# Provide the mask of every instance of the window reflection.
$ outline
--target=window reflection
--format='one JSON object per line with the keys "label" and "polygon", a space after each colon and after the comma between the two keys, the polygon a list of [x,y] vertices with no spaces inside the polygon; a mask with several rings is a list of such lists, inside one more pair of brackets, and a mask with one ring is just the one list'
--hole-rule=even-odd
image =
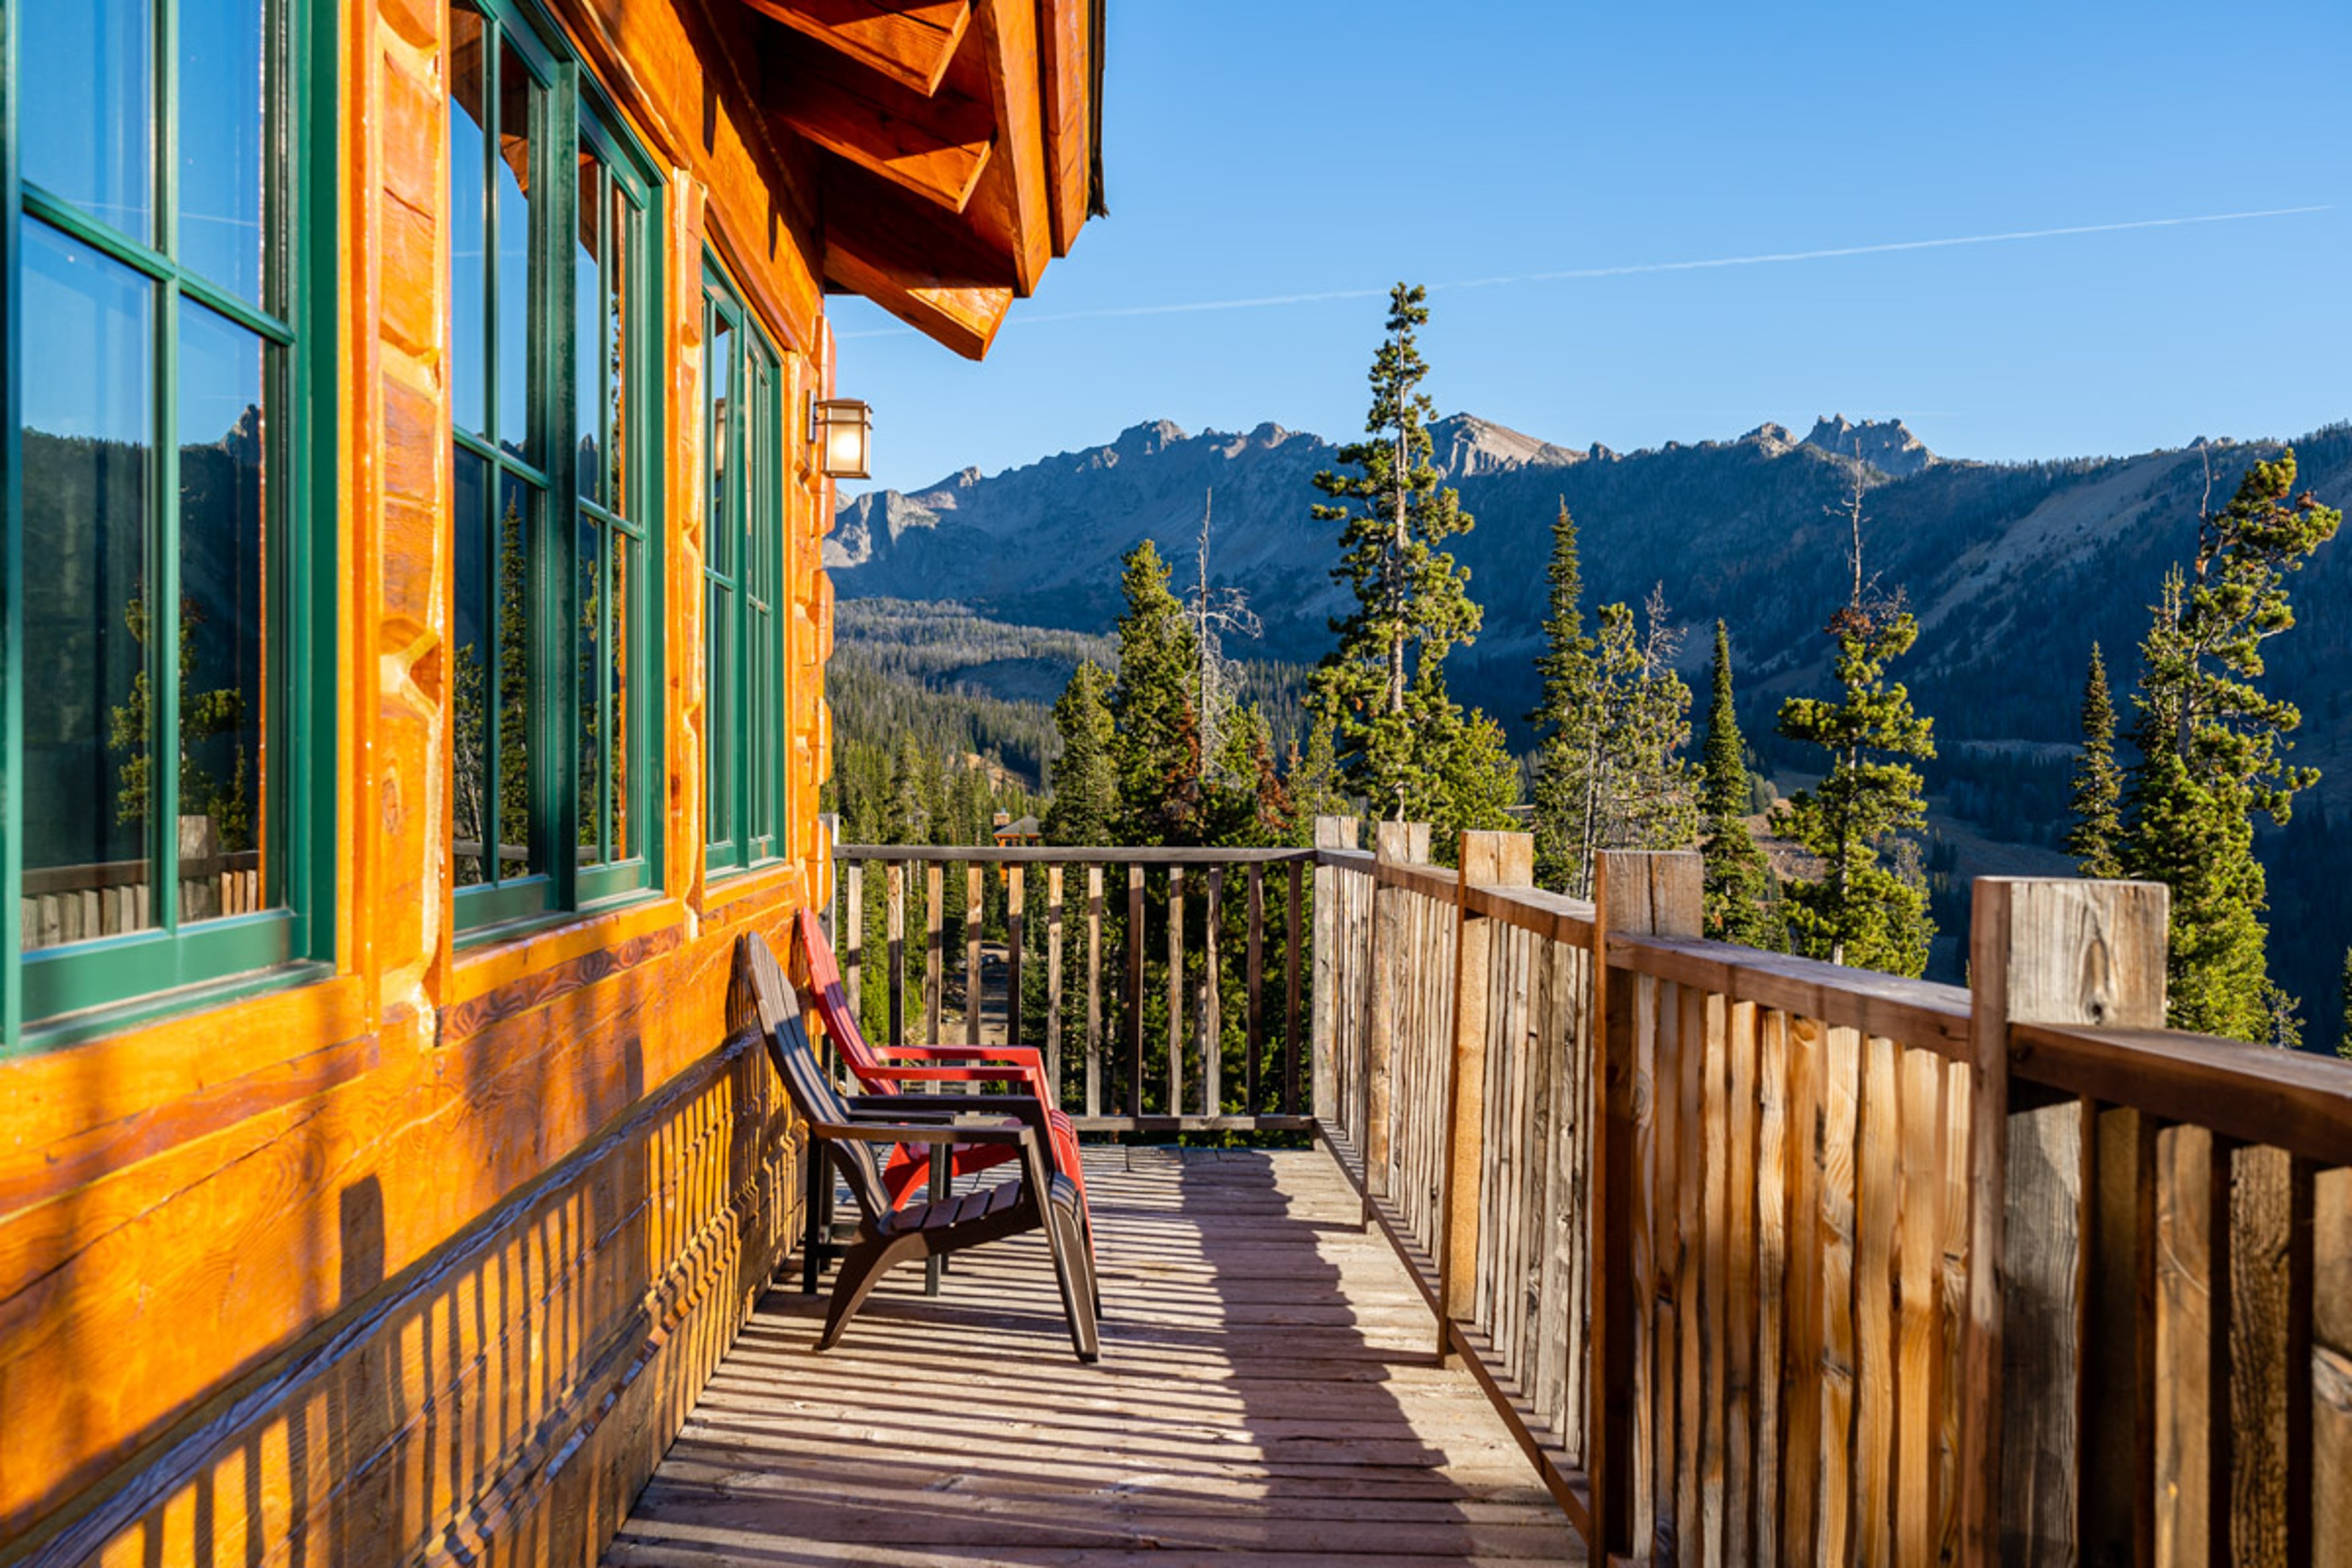
{"label": "window reflection", "polygon": [[448,207],[452,253],[452,325],[451,348],[453,420],[458,429],[478,434],[487,433],[486,377],[486,332],[485,178],[488,124],[484,89],[484,23],[478,15],[460,5],[450,9],[451,45],[449,66],[452,96],[449,115],[451,185]]}
{"label": "window reflection", "polygon": [[506,450],[537,462],[538,438],[530,416],[536,384],[530,326],[542,310],[542,275],[530,265],[531,242],[532,149],[542,93],[515,49],[507,47],[499,52],[499,152],[494,176],[498,245],[496,280],[496,348],[498,392],[498,440]]}
{"label": "window reflection", "polygon": [[23,252],[21,492],[24,559],[41,565],[22,582],[26,649],[38,658],[40,678],[22,682],[23,946],[44,947],[157,924],[151,860],[152,728],[147,561],[151,487],[154,481],[152,353],[154,288],[128,268],[26,219]]}
{"label": "window reflection", "polygon": [[151,169],[153,16],[147,0],[74,0],[16,5],[19,50],[14,79],[20,95],[16,114],[22,178],[143,243],[153,240]]}
{"label": "window reflection", "polygon": [[265,433],[262,411],[266,350],[254,333],[203,308],[187,303],[181,313],[179,364],[180,626],[179,638],[179,876],[182,921],[249,912],[265,905],[264,803],[258,786],[264,757],[265,555]]}
{"label": "window reflection", "polygon": [[177,96],[180,131],[177,253],[183,264],[249,302],[261,307],[263,187],[267,81],[262,0],[179,0]]}

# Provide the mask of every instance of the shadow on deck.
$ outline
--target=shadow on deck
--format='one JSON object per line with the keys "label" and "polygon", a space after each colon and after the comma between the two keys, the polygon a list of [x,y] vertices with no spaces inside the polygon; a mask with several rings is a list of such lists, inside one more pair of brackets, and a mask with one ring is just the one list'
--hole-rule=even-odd
{"label": "shadow on deck", "polygon": [[1107,1311],[1102,1363],[1086,1368],[1071,1359],[1043,1240],[1034,1236],[960,1257],[937,1300],[922,1297],[920,1269],[903,1268],[876,1296],[834,1352],[812,1354],[824,1300],[781,1286],[762,1301],[606,1554],[614,1568],[820,1563],[1181,1563],[1213,1553],[1224,1563],[1344,1559],[1352,1563],[1584,1560],[1581,1545],[1467,1372],[1434,1365],[1429,1312],[1381,1236],[1363,1231],[1359,1200],[1325,1152],[1111,1148],[1087,1152]]}

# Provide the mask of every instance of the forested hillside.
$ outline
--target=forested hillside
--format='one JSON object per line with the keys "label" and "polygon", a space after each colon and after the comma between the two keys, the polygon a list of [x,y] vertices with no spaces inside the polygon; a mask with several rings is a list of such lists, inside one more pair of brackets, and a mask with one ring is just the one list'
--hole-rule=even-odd
{"label": "forested hillside", "polygon": [[[1435,457],[1478,526],[1452,542],[1485,614],[1483,634],[1452,660],[1455,695],[1511,723],[1517,748],[1535,698],[1549,526],[1563,500],[1579,522],[1591,601],[1636,600],[1659,586],[1673,617],[1691,628],[1726,620],[1738,668],[1741,724],[1757,764],[1789,784],[1810,762],[1774,734],[1781,699],[1819,688],[1832,647],[1822,627],[1846,569],[1843,501],[1863,453],[1867,567],[1876,593],[1900,595],[1918,615],[1919,640],[1899,672],[1936,729],[1939,756],[1927,766],[1939,973],[1955,978],[1969,875],[2059,867],[2078,701],[2091,645],[2104,645],[2127,719],[2136,654],[2166,568],[2194,550],[2200,508],[2225,499],[2249,464],[2282,443],[2221,441],[2125,458],[2000,465],[1937,458],[1899,425],[1825,421],[1802,440],[1772,425],[1736,439],[1627,454],[1547,444],[1463,415],[1433,426]],[[844,609],[834,689],[837,725],[850,734],[911,729],[939,744],[995,754],[1029,779],[1040,778],[1052,734],[1046,707],[1079,658],[1106,658],[1122,553],[1145,537],[1188,562],[1209,495],[1217,519],[1215,578],[1245,589],[1266,625],[1257,650],[1291,666],[1252,671],[1280,737],[1295,732],[1297,679],[1327,646],[1335,542],[1308,515],[1314,473],[1335,460],[1330,442],[1269,425],[1244,435],[1185,433],[1164,422],[1133,427],[1111,444],[986,478],[970,470],[913,497],[885,493],[847,501],[826,549]],[[2276,977],[2303,1001],[2313,1044],[2333,1045],[2339,1032],[2338,975],[2352,931],[2352,850],[2332,828],[2352,812],[2352,544],[2325,546],[2294,584],[2295,630],[2269,646],[2266,687],[2305,710],[2294,760],[2326,771],[2286,829],[2264,831]],[[2352,424],[2296,437],[2299,485],[2338,505],[2352,495]],[[863,595],[955,595],[959,608],[861,602]],[[1686,668],[1704,661],[1705,637],[1684,644]]]}

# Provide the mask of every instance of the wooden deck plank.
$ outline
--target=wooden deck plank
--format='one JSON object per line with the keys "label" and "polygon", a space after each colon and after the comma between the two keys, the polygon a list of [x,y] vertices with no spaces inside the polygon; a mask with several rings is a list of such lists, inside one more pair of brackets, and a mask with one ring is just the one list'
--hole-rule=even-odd
{"label": "wooden deck plank", "polygon": [[812,1563],[1102,1565],[1215,1561],[1225,1568],[1334,1560],[1360,1563],[1585,1562],[1582,1546],[1468,1373],[1435,1364],[1427,1308],[1383,1237],[1363,1230],[1357,1194],[1324,1152],[1101,1148],[1087,1152],[1106,1310],[1102,1363],[1083,1367],[1069,1356],[1042,1242],[1030,1237],[960,1256],[935,1300],[910,1268],[884,1285],[834,1352],[811,1352],[824,1298],[771,1290],[717,1374],[604,1559],[614,1568]]}

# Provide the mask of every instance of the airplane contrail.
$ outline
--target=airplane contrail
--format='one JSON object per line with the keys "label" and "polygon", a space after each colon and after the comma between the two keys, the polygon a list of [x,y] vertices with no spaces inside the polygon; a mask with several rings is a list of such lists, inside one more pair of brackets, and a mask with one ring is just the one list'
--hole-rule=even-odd
{"label": "airplane contrail", "polygon": [[[1432,290],[1476,289],[1782,264],[1847,258],[2311,215],[2333,210],[2332,203],[2318,205],[2177,216],[1694,259],[1527,272],[1431,284]],[[1388,288],[1367,288],[1280,294],[1189,302],[1105,308],[1024,316],[1026,324],[1133,318],[1262,309],[1340,300],[1385,298]],[[884,329],[842,334],[844,340],[898,335],[913,329]]]}

